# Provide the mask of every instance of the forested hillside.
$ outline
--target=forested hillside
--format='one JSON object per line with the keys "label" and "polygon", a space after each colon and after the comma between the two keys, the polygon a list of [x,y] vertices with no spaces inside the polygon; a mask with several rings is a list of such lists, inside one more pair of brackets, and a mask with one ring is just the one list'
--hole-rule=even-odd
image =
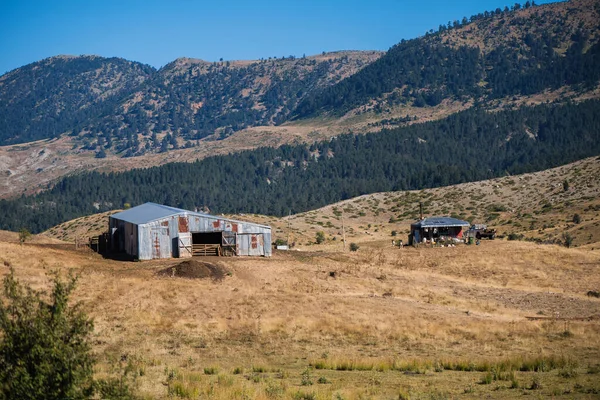
{"label": "forested hillside", "polygon": [[110,111],[114,105],[150,78],[155,71],[152,67],[118,58],[107,58],[92,56],[71,57],[59,56],[43,60],[23,67],[0,76],[0,145],[26,142],[56,137],[80,125],[85,124],[102,114]]}
{"label": "forested hillside", "polygon": [[38,232],[64,221],[95,212],[123,207],[126,202],[135,205],[149,201],[190,209],[207,208],[213,213],[229,212],[259,213],[275,215],[299,212],[362,194],[383,191],[427,188],[545,169],[586,157],[600,154],[600,100],[591,100],[582,103],[548,104],[509,111],[490,112],[477,107],[452,115],[447,119],[364,135],[343,135],[326,142],[311,145],[285,146],[277,149],[265,148],[224,156],[211,157],[194,163],[175,163],[157,167],[110,174],[87,173],[64,178],[51,189],[36,196],[0,201],[0,229],[18,230],[22,227]]}
{"label": "forested hillside", "polygon": [[[565,87],[576,93],[590,92],[599,86],[600,73],[600,0],[573,0],[539,6],[532,3],[489,11],[443,25],[419,38],[401,41],[386,53],[347,51],[312,56],[271,58],[254,61],[230,61],[208,62],[186,58],[176,60],[157,71],[151,67],[121,59],[90,56],[51,58],[19,68],[0,77],[0,145],[26,142],[69,134],[73,143],[72,152],[92,153],[101,159],[111,154],[126,157],[196,146],[207,140],[220,140],[248,127],[278,125],[296,119],[325,115],[337,118],[350,112],[354,115],[366,112],[381,114],[379,121],[401,121],[396,126],[415,120],[414,108],[434,107],[446,100],[467,107],[474,103],[485,105],[487,101],[534,94]],[[390,112],[404,107],[413,107],[412,115]],[[370,131],[362,125],[357,131]]]}
{"label": "forested hillside", "polygon": [[378,110],[400,104],[406,104],[418,107],[434,106],[446,99],[477,102],[517,95],[528,95],[565,86],[574,86],[576,90],[584,91],[597,87],[600,77],[600,0],[573,0],[568,2],[538,6],[528,1],[522,8],[518,3],[511,9],[498,9],[448,23],[420,38],[402,42],[394,46],[381,58],[356,74],[333,86],[306,97],[299,105],[295,113],[295,118],[303,118],[325,113],[339,115],[354,109],[361,111],[372,109]]}
{"label": "forested hillside", "polygon": [[225,138],[234,132],[248,127],[278,124],[286,120],[299,101],[315,90],[329,86],[352,74],[380,56],[379,52],[347,52],[336,54],[297,58],[293,57],[268,59],[254,62],[221,62],[213,63],[189,59],[179,59],[161,69],[152,82],[120,104],[116,110],[82,130],[79,136],[87,142],[90,149],[110,149],[128,156],[140,155],[149,152],[161,152],[182,147],[193,147],[196,140],[213,135],[216,140]]}
{"label": "forested hillside", "polygon": [[330,53],[317,56],[297,58],[291,56],[256,61],[218,62],[213,63],[190,59],[178,59],[157,71],[151,67],[121,59],[90,56],[74,57],[54,57],[14,70],[0,77],[0,145],[25,142],[55,137],[65,134],[72,135],[76,149],[96,152],[98,157],[104,157],[108,151],[123,156],[141,155],[147,152],[162,152],[196,144],[196,140],[212,135],[218,140],[246,127],[277,124],[285,120],[300,100],[312,91],[331,85],[354,73],[380,56],[380,51]]}

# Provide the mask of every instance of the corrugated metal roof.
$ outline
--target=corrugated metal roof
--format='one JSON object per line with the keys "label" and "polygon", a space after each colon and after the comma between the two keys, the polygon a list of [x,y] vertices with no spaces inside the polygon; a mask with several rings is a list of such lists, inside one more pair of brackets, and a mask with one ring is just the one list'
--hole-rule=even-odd
{"label": "corrugated metal roof", "polygon": [[410,226],[419,228],[440,227],[451,227],[470,226],[469,222],[450,217],[430,217],[414,223]]}
{"label": "corrugated metal roof", "polygon": [[198,216],[236,223],[248,224],[267,228],[271,228],[268,226],[250,222],[234,220],[208,214],[200,213],[149,202],[115,214],[110,217],[112,218],[139,225],[144,224],[173,215],[185,213],[191,216]]}
{"label": "corrugated metal roof", "polygon": [[149,202],[115,214],[110,217],[137,225],[146,223],[172,215],[178,214],[187,211],[185,210],[154,203]]}

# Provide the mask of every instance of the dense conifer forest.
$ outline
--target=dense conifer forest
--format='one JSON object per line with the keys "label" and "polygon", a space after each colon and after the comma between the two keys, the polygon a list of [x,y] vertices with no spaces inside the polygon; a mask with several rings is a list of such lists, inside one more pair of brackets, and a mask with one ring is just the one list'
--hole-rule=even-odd
{"label": "dense conifer forest", "polygon": [[442,120],[364,135],[343,135],[326,142],[277,148],[264,148],[223,156],[217,156],[191,163],[173,163],[159,167],[107,174],[92,172],[63,178],[50,189],[35,196],[9,200],[0,200],[0,229],[17,230],[24,227],[36,233],[64,221],[87,214],[123,207],[125,203],[136,205],[149,201],[190,209],[207,207],[212,213],[260,213],[280,216],[312,209],[337,201],[371,192],[428,188],[545,169],[586,157],[600,154],[600,100],[591,100],[581,103],[551,104],[494,112],[475,107]]}

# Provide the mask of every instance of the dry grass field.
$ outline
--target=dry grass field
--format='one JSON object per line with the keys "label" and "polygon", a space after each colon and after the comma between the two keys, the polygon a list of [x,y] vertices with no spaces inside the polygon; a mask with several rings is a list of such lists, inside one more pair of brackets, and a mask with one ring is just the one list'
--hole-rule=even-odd
{"label": "dry grass field", "polygon": [[58,245],[0,242],[0,270],[3,276],[13,266],[18,278],[36,288],[48,288],[50,270],[75,271],[80,277],[76,300],[82,302],[95,323],[93,342],[98,359],[97,376],[118,375],[127,371],[137,393],[146,398],[351,399],[512,398],[524,395],[595,399],[600,393],[600,300],[586,293],[600,290],[600,250],[577,249],[515,241],[495,240],[472,246],[449,248],[394,249],[381,242],[363,246],[356,252],[276,252],[272,258],[201,258],[231,271],[222,281],[161,277],[157,272],[180,261],[176,260],[133,263],[107,260],[93,253],[68,249]]}
{"label": "dry grass field", "polygon": [[[228,271],[222,279],[187,279],[158,273],[182,261],[120,262],[81,250],[65,241],[97,232],[106,224],[107,214],[86,217],[57,226],[20,246],[17,233],[0,232],[0,275],[5,275],[13,266],[19,279],[39,289],[48,287],[50,270],[73,271],[80,276],[76,297],[95,321],[93,343],[98,359],[97,376],[125,376],[142,398],[227,399],[392,399],[513,398],[523,396],[562,398],[598,398],[600,394],[600,297],[600,240],[599,159],[592,158],[538,173],[421,191],[372,194],[285,218],[243,214],[231,217],[273,225],[274,237],[295,241],[294,251],[276,252],[272,258],[195,258]],[[496,227],[505,239],[482,240],[481,245],[438,248],[392,248],[392,230],[405,240],[409,223],[418,217],[418,202],[424,203],[426,215],[453,215]],[[357,252],[343,251],[341,229],[343,219],[347,240],[360,246]],[[562,232],[569,232],[574,238],[571,249],[561,244]],[[325,243],[314,244],[316,231],[325,231]],[[509,234],[523,235],[522,240],[506,240]],[[576,212],[580,217],[579,224],[572,221]]]}

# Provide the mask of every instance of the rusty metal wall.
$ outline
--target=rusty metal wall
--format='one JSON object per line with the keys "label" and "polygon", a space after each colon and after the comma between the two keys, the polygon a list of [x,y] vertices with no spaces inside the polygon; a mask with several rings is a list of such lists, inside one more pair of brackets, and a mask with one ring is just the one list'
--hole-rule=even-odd
{"label": "rusty metal wall", "polygon": [[138,225],[139,247],[139,254],[138,258],[141,260],[147,260],[159,258],[170,258],[178,255],[178,249],[173,247],[173,239],[178,237],[178,216],[176,215],[156,220],[145,224]]}
{"label": "rusty metal wall", "polygon": [[183,240],[187,244],[190,240],[190,233],[197,232],[219,232],[224,231],[236,233],[238,238],[237,243],[238,255],[252,255],[271,256],[271,231],[270,227],[206,215],[189,212],[174,215],[143,224],[137,225],[136,244],[136,254],[128,253],[136,256],[141,260],[148,260],[156,258],[163,258],[180,257],[180,241]]}

